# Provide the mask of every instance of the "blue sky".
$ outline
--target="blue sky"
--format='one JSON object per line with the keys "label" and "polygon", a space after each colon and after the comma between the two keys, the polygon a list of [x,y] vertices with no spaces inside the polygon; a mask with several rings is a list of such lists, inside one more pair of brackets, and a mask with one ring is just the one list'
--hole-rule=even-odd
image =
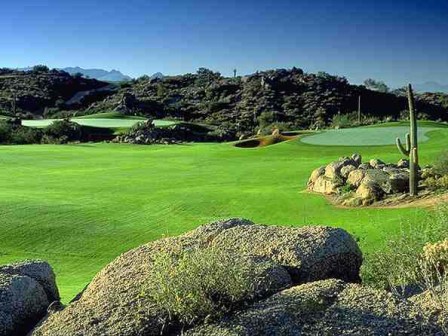
{"label": "blue sky", "polygon": [[151,0],[80,0],[71,2],[59,0],[2,0],[0,26],[0,67],[23,67],[36,64],[46,64],[51,67],[80,66],[86,68],[117,69],[132,76],[161,72],[165,74],[178,74],[196,71],[200,67],[207,67],[229,76],[235,67],[241,75],[265,69],[299,67],[309,72],[323,71],[346,76],[351,82],[358,83],[369,77],[382,80],[392,86],[400,86],[407,82],[437,81],[448,84],[448,1],[421,0],[325,1],[278,0],[274,1],[230,0],[155,1]]}

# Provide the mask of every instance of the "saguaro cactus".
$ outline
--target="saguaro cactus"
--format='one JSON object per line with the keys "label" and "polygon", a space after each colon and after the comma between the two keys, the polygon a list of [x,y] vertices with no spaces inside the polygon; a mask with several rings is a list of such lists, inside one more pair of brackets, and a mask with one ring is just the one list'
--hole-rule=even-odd
{"label": "saguaro cactus", "polygon": [[402,144],[399,138],[396,139],[397,146],[399,150],[403,155],[408,156],[409,160],[410,171],[409,184],[410,195],[415,197],[418,193],[418,148],[417,125],[417,120],[415,111],[413,90],[410,83],[408,86],[408,101],[409,107],[410,129],[410,133],[406,133],[406,149]]}

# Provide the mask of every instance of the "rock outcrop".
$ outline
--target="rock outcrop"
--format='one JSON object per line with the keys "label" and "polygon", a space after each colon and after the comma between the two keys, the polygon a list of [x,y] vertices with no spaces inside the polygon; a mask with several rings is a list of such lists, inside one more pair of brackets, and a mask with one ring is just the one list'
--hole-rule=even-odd
{"label": "rock outcrop", "polygon": [[290,228],[256,225],[249,221],[241,219],[233,219],[205,225],[178,237],[162,239],[142,246],[123,254],[98,273],[79,298],[62,311],[51,314],[45,322],[34,331],[34,336],[58,335],[159,335],[164,330],[167,313],[148,297],[141,294],[149,275],[154,256],[161,251],[175,255],[189,249],[212,247],[223,253],[233,253],[250,256],[268,261],[277,267],[266,273],[281,281],[267,281],[272,284],[267,289],[284,287],[289,283],[283,269],[294,279],[290,284],[337,277],[349,281],[358,281],[362,256],[357,244],[349,234],[342,230],[328,227],[316,227]]}
{"label": "rock outcrop", "polygon": [[28,261],[0,267],[0,335],[5,336],[23,335],[28,331],[46,314],[47,308],[51,302],[59,300],[59,295],[55,280],[55,276],[51,268],[46,262],[40,261]]}
{"label": "rock outcrop", "polygon": [[[13,111],[11,100],[15,99],[17,112],[26,113],[30,113],[32,117],[42,116],[44,112],[45,108],[68,108],[64,104],[80,92],[99,89],[108,86],[108,83],[76,76],[72,76],[66,72],[53,69],[54,70],[34,71],[21,71],[9,69],[0,69],[0,109],[4,114],[12,115]],[[93,101],[86,98],[85,102],[80,102],[75,105],[79,108],[85,108]],[[104,99],[105,95],[98,95],[97,99]],[[112,94],[112,91],[106,94]]]}
{"label": "rock outcrop", "polygon": [[329,195],[342,195],[341,203],[345,205],[368,205],[376,201],[380,201],[387,197],[408,192],[409,188],[409,169],[405,160],[401,160],[396,164],[388,164],[378,159],[371,159],[369,162],[363,163],[359,154],[353,154],[350,158],[344,157],[325,166],[318,168],[312,172],[308,182],[308,190]]}
{"label": "rock outcrop", "polygon": [[434,324],[425,320],[412,303],[398,300],[389,293],[355,284],[347,284],[342,281],[332,279],[309,283],[287,289],[253,305],[249,309],[222,320],[216,323],[203,325],[188,331],[185,335],[192,336],[248,336],[252,335],[269,336],[280,336],[350,335],[442,335],[441,329]]}

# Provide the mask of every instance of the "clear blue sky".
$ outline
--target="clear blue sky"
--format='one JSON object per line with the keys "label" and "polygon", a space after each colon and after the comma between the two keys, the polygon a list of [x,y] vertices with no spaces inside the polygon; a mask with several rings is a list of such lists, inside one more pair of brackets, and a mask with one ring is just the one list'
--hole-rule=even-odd
{"label": "clear blue sky", "polygon": [[235,67],[241,75],[261,70],[297,66],[309,72],[323,71],[346,76],[351,82],[358,83],[369,77],[382,80],[392,86],[398,86],[408,82],[436,81],[448,84],[448,1],[420,0],[358,1],[244,0],[169,0],[79,0],[70,2],[63,0],[6,0],[1,3],[0,36],[0,67],[23,67],[36,64],[46,64],[51,67],[80,66],[86,68],[117,69],[132,76],[161,72],[165,74],[178,74],[195,71],[200,67],[207,67],[229,76]]}

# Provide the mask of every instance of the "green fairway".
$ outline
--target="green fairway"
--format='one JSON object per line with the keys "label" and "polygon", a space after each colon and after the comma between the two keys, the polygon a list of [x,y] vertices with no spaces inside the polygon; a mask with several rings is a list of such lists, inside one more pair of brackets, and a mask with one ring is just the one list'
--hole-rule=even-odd
{"label": "green fairway", "polygon": [[[135,124],[145,119],[135,118],[73,118],[72,121],[84,126],[87,126],[103,128],[130,128]],[[39,120],[23,120],[22,123],[25,126],[41,128],[46,127],[50,124],[57,119],[43,119]],[[154,124],[157,126],[165,126],[174,124],[175,122],[164,120],[153,120]]]}
{"label": "green fairway", "polygon": [[[385,237],[398,230],[400,222],[404,219],[419,223],[426,218],[427,210],[410,208],[394,209],[356,208],[351,209],[335,208],[322,196],[305,192],[306,183],[311,171],[315,168],[343,156],[358,152],[366,159],[375,158],[395,162],[402,158],[395,146],[356,147],[316,146],[293,140],[261,148],[237,148],[230,144],[197,144],[144,146],[117,144],[0,146],[0,168],[3,176],[0,189],[1,228],[0,243],[0,264],[27,258],[41,258],[47,260],[54,266],[63,298],[66,302],[79,292],[101,268],[121,253],[146,242],[167,235],[176,235],[218,218],[241,216],[259,223],[295,226],[323,224],[345,228],[359,239],[360,247],[366,252],[380,250]],[[420,153],[422,166],[428,163],[447,145],[448,129],[438,129],[427,133],[429,140],[421,144]]]}
{"label": "green fairway", "polygon": [[[302,138],[302,142],[315,145],[334,146],[373,146],[394,144],[397,137],[399,137],[405,142],[405,134],[409,132],[409,127],[395,125],[390,127],[366,127],[347,129],[329,130],[316,134]],[[418,132],[419,142],[424,142],[428,140],[426,133],[437,128],[427,126],[418,128]]]}
{"label": "green fairway", "polygon": [[129,119],[146,120],[146,118],[140,116],[124,115],[122,113],[113,111],[111,112],[105,112],[93,114],[86,115],[77,117],[76,119]]}

